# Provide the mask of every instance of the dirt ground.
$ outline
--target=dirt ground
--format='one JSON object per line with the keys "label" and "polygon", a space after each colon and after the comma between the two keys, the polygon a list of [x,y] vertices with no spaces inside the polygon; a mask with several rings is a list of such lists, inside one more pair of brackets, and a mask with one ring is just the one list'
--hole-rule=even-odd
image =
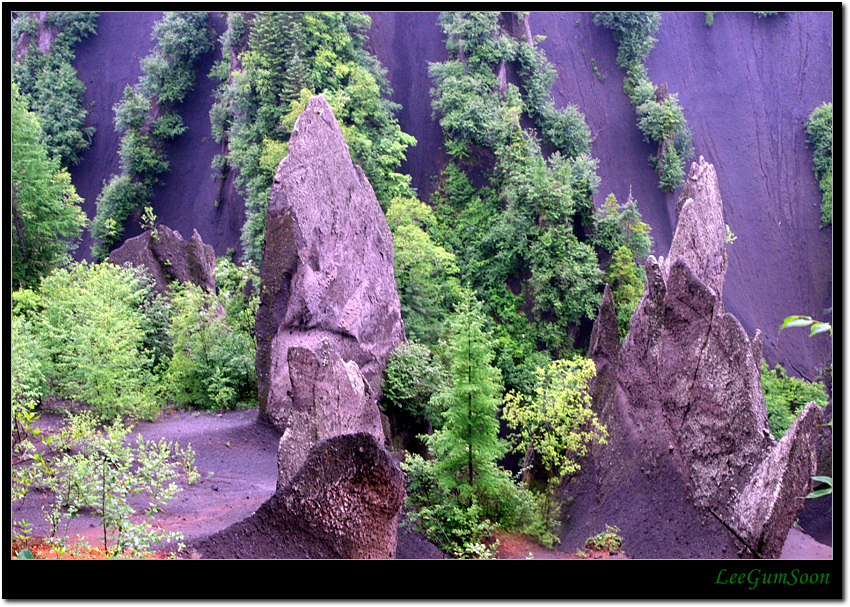
{"label": "dirt ground", "polygon": [[[156,524],[164,530],[181,532],[189,546],[252,515],[275,491],[277,472],[276,455],[279,436],[274,428],[258,421],[257,409],[232,411],[222,413],[166,410],[156,422],[139,422],[129,436],[140,434],[147,440],[177,441],[181,446],[191,445],[196,454],[195,461],[201,479],[191,485],[182,480],[183,491],[156,517]],[[492,540],[498,540],[497,559],[527,559],[628,558],[628,537],[617,554],[588,550],[585,556],[576,555],[574,547],[558,546],[551,548],[542,547],[527,536],[498,532]],[[781,558],[800,559],[832,559],[832,548],[819,542],[799,529],[792,528]],[[399,532],[397,558],[430,559],[443,557],[436,548],[402,526]],[[49,535],[49,528],[41,515],[40,509],[47,496],[32,491],[13,515],[34,522],[33,537]],[[73,540],[81,536],[94,546],[98,543],[101,532],[93,515],[79,514],[61,534]],[[57,428],[63,419],[56,412],[45,411],[38,425],[46,431]],[[812,525],[823,518],[822,513],[815,518],[801,519]]]}

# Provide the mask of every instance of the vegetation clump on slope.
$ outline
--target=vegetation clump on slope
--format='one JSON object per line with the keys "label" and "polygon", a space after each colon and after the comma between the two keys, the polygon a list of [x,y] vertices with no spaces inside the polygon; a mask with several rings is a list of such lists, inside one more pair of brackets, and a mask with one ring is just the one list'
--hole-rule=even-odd
{"label": "vegetation clump on slope", "polygon": [[832,224],[832,192],[833,156],[832,152],[833,142],[833,127],[832,102],[826,102],[814,109],[809,116],[804,128],[809,136],[808,142],[812,145],[813,153],[814,172],[819,181],[819,186],[822,193],[821,217],[821,227],[826,227]]}
{"label": "vegetation clump on slope", "polygon": [[[28,108],[37,115],[42,126],[45,145],[50,156],[55,157],[65,168],[79,163],[81,155],[91,144],[96,129],[85,124],[88,111],[83,104],[84,85],[78,78],[73,63],[75,57],[74,48],[80,41],[96,33],[98,13],[77,11],[62,12],[50,10],[40,21],[37,13],[21,13],[12,20],[12,39],[18,50],[17,54],[23,53],[23,57],[13,63],[12,79],[28,102]],[[40,31],[50,31],[49,49],[40,48]]]}
{"label": "vegetation clump on slope", "polygon": [[214,160],[214,169],[221,177],[231,168],[237,170],[236,183],[245,199],[246,217],[241,237],[244,259],[252,259],[258,266],[262,257],[265,217],[271,183],[280,160],[286,155],[288,139],[296,119],[312,95],[323,94],[334,110],[355,163],[362,167],[384,210],[395,196],[411,196],[410,177],[397,172],[408,147],[416,143],[414,138],[401,131],[394,114],[399,106],[389,101],[390,92],[384,69],[363,47],[371,21],[367,15],[355,12],[230,12],[226,32],[221,36],[222,58],[214,67],[211,75],[220,82],[210,114],[213,135],[227,150]]}
{"label": "vegetation clump on slope", "polygon": [[658,153],[649,159],[659,176],[659,188],[670,193],[683,184],[685,177],[685,161],[693,155],[692,136],[676,94],[667,93],[666,85],[656,88],[649,79],[644,63],[656,41],[654,35],[660,26],[661,14],[654,12],[599,12],[594,15],[594,24],[611,30],[614,40],[619,45],[617,63],[626,73],[624,88],[638,116],[638,125],[646,141],[658,145]]}
{"label": "vegetation clump on slope", "polygon": [[124,98],[114,106],[116,130],[123,132],[120,149],[121,173],[112,175],[97,198],[97,212],[92,224],[92,234],[97,240],[92,252],[102,261],[123,235],[125,221],[132,211],[140,209],[149,204],[153,195],[152,188],[169,168],[163,144],[181,135],[186,128],[176,108],[195,86],[196,77],[194,65],[199,57],[212,49],[213,44],[208,25],[208,12],[167,12],[161,20],[154,25],[153,37],[158,41],[152,53],[141,61],[143,75],[135,86],[127,86],[124,91]]}

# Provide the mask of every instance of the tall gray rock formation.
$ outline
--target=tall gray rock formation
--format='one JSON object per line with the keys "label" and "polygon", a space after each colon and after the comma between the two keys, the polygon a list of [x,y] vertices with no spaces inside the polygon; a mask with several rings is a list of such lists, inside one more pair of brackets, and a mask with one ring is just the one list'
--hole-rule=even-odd
{"label": "tall gray rock formation", "polygon": [[147,268],[155,280],[156,291],[163,292],[173,281],[196,284],[209,293],[215,293],[216,286],[215,267],[215,253],[213,247],[204,243],[196,229],[189,240],[185,240],[179,232],[164,225],[160,225],[126,241],[121,246],[110,253],[109,261],[117,265],[130,264]]}
{"label": "tall gray rock formation", "polygon": [[338,122],[324,97],[315,96],[296,121],[287,154],[278,167],[270,195],[261,276],[260,303],[256,318],[257,362],[260,413],[282,431],[279,486],[284,484],[296,473],[311,445],[334,434],[367,432],[383,443],[378,406],[381,378],[390,352],[405,338],[393,268],[394,251],[391,232],[374,193],[361,168],[353,164]]}
{"label": "tall gray rock formation", "polygon": [[677,224],[668,259],[646,261],[647,288],[631,320],[631,330],[619,347],[613,302],[607,289],[592,333],[589,356],[596,362],[598,374],[594,384],[594,408],[609,432],[608,445],[595,447],[582,473],[567,485],[573,500],[566,510],[566,547],[599,532],[604,523],[619,526],[627,542],[626,553],[642,557],[700,558],[741,556],[778,557],[791,524],[801,510],[815,470],[814,447],[822,411],[810,403],[778,444],[769,430],[760,377],[762,338],[758,330],[750,339],[736,318],[724,312],[721,298],[727,263],[722,201],[714,167],[702,158],[693,164],[677,208]]}

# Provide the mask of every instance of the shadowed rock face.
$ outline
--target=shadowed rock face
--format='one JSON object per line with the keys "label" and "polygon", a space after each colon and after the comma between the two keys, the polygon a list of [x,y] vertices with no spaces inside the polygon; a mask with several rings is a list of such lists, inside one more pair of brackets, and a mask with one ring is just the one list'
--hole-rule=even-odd
{"label": "shadowed rock face", "polygon": [[279,442],[278,459],[278,487],[284,487],[300,468],[310,448],[317,442],[337,435],[359,432],[366,432],[382,445],[385,438],[379,409],[374,404],[370,390],[356,363],[343,361],[327,340],[323,340],[315,352],[309,348],[294,346],[289,348],[287,355],[291,388],[291,403],[287,426]]}
{"label": "shadowed rock face", "polygon": [[191,550],[197,558],[396,558],[398,516],[405,496],[402,472],[386,451],[369,433],[336,436],[314,445],[299,471],[286,486],[282,487],[250,517],[197,543]]}
{"label": "shadowed rock face", "polygon": [[[381,378],[389,353],[405,338],[393,268],[393,238],[377,199],[361,168],[353,165],[340,128],[327,101],[321,96],[312,98],[294,126],[288,153],[277,170],[267,212],[265,244],[261,273],[262,289],[256,324],[257,348],[256,363],[261,413],[283,432],[288,428],[293,411],[297,409],[289,353],[291,348],[303,348],[315,353],[322,349],[320,360],[340,360],[347,364],[354,363],[364,379],[362,395],[340,404],[345,407],[361,406],[377,410]],[[349,416],[359,419],[363,412]],[[348,432],[363,430],[360,426]]]}
{"label": "shadowed rock face", "polygon": [[717,557],[737,554],[773,558],[778,557],[791,524],[800,513],[815,470],[814,448],[822,411],[811,403],[779,443],[770,434],[760,381],[762,337],[757,330],[751,340],[735,317],[724,312],[721,297],[726,268],[724,212],[714,167],[701,158],[692,168],[678,206],[678,221],[668,258],[658,263],[653,256],[646,261],[647,288],[631,320],[631,330],[618,349],[613,301],[607,288],[593,332],[589,354],[597,364],[598,375],[594,385],[594,406],[609,431],[608,445],[595,447],[584,472],[571,481],[571,492],[579,496],[567,512],[566,548],[598,532],[589,521],[618,525],[629,542],[627,553],[641,557]]}
{"label": "shadowed rock face", "polygon": [[161,293],[174,281],[196,284],[209,293],[215,293],[216,286],[215,265],[215,253],[212,246],[204,244],[196,229],[188,241],[183,239],[180,233],[161,224],[153,230],[148,230],[138,236],[126,240],[121,246],[110,253],[109,262],[118,265],[129,264],[146,267],[154,278],[156,290]]}

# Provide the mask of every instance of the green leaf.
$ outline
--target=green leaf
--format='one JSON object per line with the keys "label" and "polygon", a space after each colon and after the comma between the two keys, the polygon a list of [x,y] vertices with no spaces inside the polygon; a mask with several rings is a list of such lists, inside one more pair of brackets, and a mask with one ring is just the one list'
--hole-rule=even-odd
{"label": "green leaf", "polygon": [[815,322],[812,327],[810,334],[810,336],[828,331],[832,336],[832,328],[830,324],[821,322]]}
{"label": "green leaf", "polygon": [[823,497],[824,496],[832,493],[832,486],[827,488],[823,489],[809,493],[805,498],[807,499]]}
{"label": "green leaf", "polygon": [[35,557],[31,551],[32,550],[26,549],[20,550],[17,556],[18,559],[30,560],[35,559]]}
{"label": "green leaf", "polygon": [[792,316],[784,319],[783,323],[780,328],[780,333],[784,328],[795,327],[801,327],[808,326],[815,322],[811,317],[805,316]]}
{"label": "green leaf", "polygon": [[828,476],[811,476],[812,480],[820,483],[824,483],[828,485],[828,487],[814,491],[806,495],[804,499],[818,498],[832,493],[832,478]]}

